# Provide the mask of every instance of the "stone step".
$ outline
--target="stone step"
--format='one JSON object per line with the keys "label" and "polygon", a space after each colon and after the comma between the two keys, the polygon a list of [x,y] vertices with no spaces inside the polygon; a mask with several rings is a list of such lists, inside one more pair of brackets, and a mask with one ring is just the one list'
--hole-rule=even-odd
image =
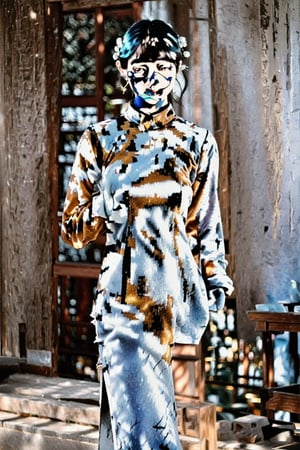
{"label": "stone step", "polygon": [[17,450],[21,449],[40,450],[98,450],[99,403],[99,387],[98,383],[73,379],[53,378],[27,374],[15,373],[0,383],[0,450]]}
{"label": "stone step", "polygon": [[76,399],[79,401],[84,401],[87,403],[98,404],[99,392],[99,385],[97,382],[57,377],[49,377],[23,373],[15,373],[0,383],[0,393],[13,393],[25,395],[32,395],[36,397],[59,399]]}
{"label": "stone step", "polygon": [[93,426],[84,425],[53,420],[46,418],[28,416],[26,417],[16,414],[0,411],[0,450],[15,450],[19,449],[42,450],[98,450],[98,428]]}
{"label": "stone step", "polygon": [[0,383],[0,411],[4,411],[14,413],[20,415],[29,415],[39,417],[46,417],[52,420],[75,423],[83,425],[99,426],[99,388],[98,383],[78,380],[59,378],[51,378],[26,374],[14,374],[7,379]]}
{"label": "stone step", "polygon": [[24,396],[15,394],[4,394],[0,393],[0,411],[4,411],[11,412],[22,415],[29,415],[39,417],[46,417],[50,419],[81,424],[84,425],[92,425],[97,426],[99,423],[99,406],[93,406],[73,401],[65,401],[49,399],[39,399],[32,397],[25,398]]}

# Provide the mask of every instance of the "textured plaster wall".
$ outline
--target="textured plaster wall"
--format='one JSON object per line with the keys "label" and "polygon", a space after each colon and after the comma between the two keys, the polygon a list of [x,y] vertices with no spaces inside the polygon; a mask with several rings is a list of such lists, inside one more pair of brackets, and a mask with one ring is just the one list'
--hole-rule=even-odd
{"label": "textured plaster wall", "polygon": [[300,201],[299,102],[300,89],[299,84],[299,35],[300,27],[299,4],[297,0],[259,1],[219,0],[217,4],[218,36],[219,44],[225,47],[227,56],[228,106],[231,176],[231,241],[234,251],[236,292],[238,315],[238,324],[241,336],[251,333],[252,327],[245,314],[246,309],[253,309],[256,303],[270,303],[289,298],[289,281],[293,278],[300,280]]}

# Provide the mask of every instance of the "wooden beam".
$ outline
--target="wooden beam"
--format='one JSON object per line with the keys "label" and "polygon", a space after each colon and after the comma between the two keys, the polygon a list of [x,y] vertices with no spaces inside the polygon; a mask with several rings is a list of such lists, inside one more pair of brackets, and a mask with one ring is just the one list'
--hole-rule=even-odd
{"label": "wooden beam", "polygon": [[100,269],[100,265],[94,264],[87,264],[89,263],[79,265],[76,263],[68,262],[70,263],[55,263],[53,267],[53,271],[55,276],[68,276],[75,277],[92,278],[97,279],[99,275]]}
{"label": "wooden beam", "polygon": [[142,2],[137,2],[125,0],[47,0],[48,3],[53,3],[58,2],[62,4],[64,12],[65,11],[69,11],[83,9],[89,9],[97,7],[101,7],[119,5],[128,5],[136,3],[140,3]]}

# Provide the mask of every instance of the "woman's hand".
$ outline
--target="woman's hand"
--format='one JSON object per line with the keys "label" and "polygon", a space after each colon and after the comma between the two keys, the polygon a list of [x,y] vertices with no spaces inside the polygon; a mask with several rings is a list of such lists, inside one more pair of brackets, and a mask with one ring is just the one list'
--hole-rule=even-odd
{"label": "woman's hand", "polygon": [[211,311],[217,311],[223,309],[225,304],[225,299],[226,297],[225,292],[223,288],[216,288],[209,291],[209,299],[208,297],[209,309]]}

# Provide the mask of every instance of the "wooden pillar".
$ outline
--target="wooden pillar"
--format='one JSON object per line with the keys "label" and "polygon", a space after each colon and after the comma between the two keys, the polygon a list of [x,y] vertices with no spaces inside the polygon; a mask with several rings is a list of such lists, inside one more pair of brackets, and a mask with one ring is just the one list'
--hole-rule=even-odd
{"label": "wooden pillar", "polygon": [[[209,17],[210,39],[211,82],[212,86],[213,125],[214,135],[218,143],[220,158],[219,183],[219,194],[223,228],[225,240],[227,244],[227,260],[230,256],[230,194],[230,152],[229,141],[228,118],[228,102],[227,98],[228,92],[227,69],[226,49],[219,43],[217,33],[217,21],[215,4],[215,0],[208,1]],[[228,270],[232,278],[234,273],[233,260],[231,257]]]}
{"label": "wooden pillar", "polygon": [[[1,183],[0,202],[2,206],[1,217],[1,293],[2,305],[1,318],[2,326],[1,331],[2,355],[27,357],[28,351],[43,351],[48,367],[51,354],[53,333],[52,304],[52,210],[50,184],[50,162],[55,152],[55,124],[57,109],[57,85],[58,77],[49,68],[49,48],[46,37],[49,32],[52,56],[56,57],[54,45],[58,45],[58,23],[43,0],[23,0],[16,2],[2,0],[0,8],[1,23],[5,25],[1,29],[3,45],[0,56],[0,79],[4,88],[1,96],[3,112],[2,144],[0,174]],[[59,57],[52,61],[53,67],[59,67]]]}

